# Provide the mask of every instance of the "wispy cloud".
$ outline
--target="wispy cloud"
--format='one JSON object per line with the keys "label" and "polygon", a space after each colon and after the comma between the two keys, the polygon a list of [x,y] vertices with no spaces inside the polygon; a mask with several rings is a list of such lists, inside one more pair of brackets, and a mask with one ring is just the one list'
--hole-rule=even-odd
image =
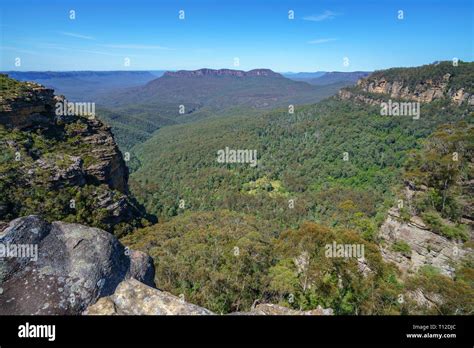
{"label": "wispy cloud", "polygon": [[322,39],[317,39],[309,41],[307,42],[310,44],[319,44],[335,41],[339,39],[333,38],[320,38]]}
{"label": "wispy cloud", "polygon": [[84,35],[76,33],[66,32],[60,32],[61,35],[63,35],[71,37],[83,39],[88,40],[95,40],[95,38],[91,36]]}
{"label": "wispy cloud", "polygon": [[334,18],[340,14],[329,10],[327,10],[320,14],[303,17],[303,20],[309,21],[313,21],[317,22],[327,20],[329,20]]}
{"label": "wispy cloud", "polygon": [[101,46],[111,48],[130,49],[146,49],[151,50],[155,49],[162,50],[172,50],[172,48],[170,48],[158,45],[150,45],[132,44],[107,44]]}

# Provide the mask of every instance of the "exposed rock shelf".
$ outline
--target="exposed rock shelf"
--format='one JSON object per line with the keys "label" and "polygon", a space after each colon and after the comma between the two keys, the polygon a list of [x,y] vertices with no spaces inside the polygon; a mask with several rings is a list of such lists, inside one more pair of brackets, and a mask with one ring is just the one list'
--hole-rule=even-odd
{"label": "exposed rock shelf", "polygon": [[[432,266],[437,268],[444,274],[453,278],[455,270],[453,265],[468,253],[462,247],[462,243],[457,243],[431,231],[424,226],[422,221],[414,217],[411,222],[403,222],[397,209],[394,208],[390,210],[387,218],[380,229],[380,236],[384,243],[381,248],[382,257],[387,261],[395,263],[403,272],[416,272],[421,266]],[[410,251],[406,254],[399,252],[393,250],[393,245],[401,240],[410,247]]]}
{"label": "exposed rock shelf", "polygon": [[[99,299],[96,303],[90,306],[83,314],[88,315],[211,315],[216,314],[206,309],[187,302],[183,298],[175,296],[171,294],[148,286],[134,279],[128,279],[119,284],[114,294],[110,296]],[[320,307],[314,310],[306,311],[300,311],[273,304],[258,304],[248,312],[240,312],[230,313],[230,315],[333,315],[332,309],[324,309]]]}
{"label": "exposed rock shelf", "polygon": [[134,278],[153,287],[154,269],[152,259],[143,253],[126,249],[113,235],[102,230],[81,225],[58,222],[49,223],[36,216],[29,216],[13,220],[0,234],[0,244],[22,246],[37,247],[37,259],[25,257],[10,257],[0,258],[0,315],[61,314],[80,314],[90,305],[96,302],[99,298],[113,294],[118,284],[125,279]]}
{"label": "exposed rock shelf", "polygon": [[171,294],[153,288],[133,279],[129,279],[119,284],[114,294],[110,296],[102,298],[96,303],[88,308],[84,313],[90,315],[210,315],[215,314],[206,309],[186,302],[182,299]]}
{"label": "exposed rock shelf", "polygon": [[377,99],[373,96],[382,95],[395,99],[400,99],[426,103],[442,99],[448,99],[452,102],[459,105],[465,103],[474,107],[474,94],[471,88],[462,86],[457,79],[462,69],[469,69],[468,65],[473,63],[459,63],[459,66],[453,66],[452,62],[443,62],[411,69],[397,68],[376,72],[365,78],[361,79],[357,82],[357,86],[340,90],[339,95],[340,99],[353,99],[370,104],[374,104],[378,103]]}

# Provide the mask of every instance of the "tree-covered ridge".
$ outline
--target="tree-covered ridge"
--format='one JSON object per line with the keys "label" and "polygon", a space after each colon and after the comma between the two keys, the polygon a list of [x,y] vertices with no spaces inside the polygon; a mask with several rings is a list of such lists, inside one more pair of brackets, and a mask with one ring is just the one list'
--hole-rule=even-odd
{"label": "tree-covered ridge", "polygon": [[[124,238],[123,242],[131,247],[148,252],[155,259],[156,281],[162,289],[183,295],[186,300],[206,307],[219,313],[248,310],[256,300],[263,302],[278,303],[297,309],[313,309],[319,306],[334,308],[337,314],[388,314],[401,313],[403,307],[397,303],[397,297],[403,286],[395,280],[396,270],[384,264],[378,254],[376,245],[365,241],[353,232],[347,231],[336,232],[325,227],[314,224],[306,224],[296,231],[288,231],[279,236],[275,234],[276,225],[269,221],[225,210],[215,212],[187,213],[168,222],[140,230]],[[363,276],[355,259],[330,259],[325,256],[325,244],[336,243],[366,243],[367,264],[377,272],[368,279]],[[302,255],[308,258],[308,263],[302,271],[294,260]]]}
{"label": "tree-covered ridge", "polygon": [[[411,186],[418,190],[412,209],[412,214],[421,216],[431,229],[450,238],[459,238],[465,240],[469,239],[469,227],[465,224],[472,224],[474,216],[472,211],[474,204],[472,195],[474,172],[474,124],[463,121],[456,124],[446,124],[441,126],[423,142],[423,147],[410,153],[406,163],[404,176]],[[453,223],[447,223],[442,219],[446,219]]]}
{"label": "tree-covered ridge", "polygon": [[[456,280],[440,274],[433,268],[425,268],[403,280],[396,266],[384,262],[380,254],[378,241],[366,239],[356,231],[344,228],[331,228],[311,222],[303,223],[299,228],[279,231],[278,223],[227,210],[220,210],[211,212],[187,212],[169,221],[136,231],[121,240],[125,245],[148,253],[154,258],[156,271],[155,281],[160,288],[218,313],[227,313],[235,311],[248,311],[254,303],[274,303],[300,310],[310,310],[320,307],[333,309],[336,314],[376,315],[411,314],[472,314],[474,310],[474,278],[472,274],[472,260],[459,265]],[[342,245],[364,245],[364,259],[327,257],[327,246],[335,244]],[[421,289],[442,298],[442,306],[432,308],[421,305],[414,299],[414,294]]]}
{"label": "tree-covered ridge", "polygon": [[[450,175],[445,156],[455,149],[464,163],[456,167],[457,173],[449,190],[449,204],[462,210],[471,207],[471,203],[464,201],[472,188],[468,183],[472,176],[472,123],[461,122],[442,125],[424,140],[420,148],[404,156],[395,177],[391,185],[403,185],[405,180],[411,180],[410,185],[427,184],[428,195],[417,196],[425,203],[419,206],[416,199],[412,215],[420,214],[431,230],[450,239],[467,241],[462,247],[467,249],[467,256],[456,265],[456,277],[452,279],[443,274],[435,267],[424,266],[417,272],[403,276],[395,266],[382,260],[380,250],[381,240],[378,234],[378,208],[382,217],[390,204],[377,206],[373,196],[380,195],[376,188],[369,191],[352,186],[320,187],[318,192],[297,198],[293,210],[288,205],[288,192],[283,190],[280,182],[266,178],[243,186],[244,194],[232,204],[223,205],[227,210],[216,207],[211,211],[191,212],[189,208],[179,210],[178,215],[167,221],[136,232],[124,238],[123,242],[131,247],[148,252],[154,257],[157,270],[156,281],[165,289],[190,301],[223,313],[239,310],[248,310],[255,301],[280,304],[295,309],[333,308],[336,314],[472,314],[474,310],[474,285],[472,251],[472,234],[465,234],[471,227],[459,223],[460,215],[445,215],[436,226],[425,212],[444,214],[436,205],[426,207],[436,195],[440,198],[439,176]],[[365,260],[329,258],[325,254],[325,247],[331,243],[361,245],[365,247]],[[436,305],[421,304],[419,300],[419,292],[436,297]],[[400,241],[392,247],[399,253],[410,255],[410,248],[406,242]],[[317,213],[308,216],[307,208],[300,205],[302,197],[308,198],[307,205],[317,208]],[[433,162],[441,166],[432,172],[429,167]],[[440,151],[432,151],[435,142]],[[294,228],[286,229],[287,224],[293,224]],[[303,220],[317,220],[318,224]],[[424,159],[416,160],[419,155]],[[418,173],[415,179],[412,173]]]}
{"label": "tree-covered ridge", "polygon": [[131,147],[151,137],[153,132],[164,126],[198,121],[202,119],[229,116],[253,115],[256,117],[263,112],[291,104],[296,105],[316,102],[333,95],[342,87],[352,83],[345,81],[337,83],[314,86],[304,82],[291,80],[273,72],[259,76],[253,73],[237,76],[243,72],[236,70],[228,70],[223,74],[202,74],[202,70],[169,73],[148,83],[143,86],[121,90],[101,96],[97,103],[101,107],[104,118],[111,126],[123,151],[129,151]]}
{"label": "tree-covered ridge", "polygon": [[[212,210],[224,207],[241,211],[251,211],[260,216],[274,217],[284,211],[280,218],[290,224],[295,223],[294,213],[302,219],[328,219],[337,224],[339,219],[329,217],[335,208],[333,202],[317,199],[317,195],[326,194],[331,187],[346,188],[342,191],[368,191],[370,205],[379,207],[370,211],[369,216],[384,211],[383,201],[390,197],[391,187],[401,181],[401,170],[407,151],[419,147],[418,140],[428,135],[438,124],[461,119],[467,116],[467,110],[440,101],[422,106],[420,120],[400,117],[380,116],[380,108],[332,99],[315,105],[297,107],[294,114],[289,114],[287,110],[274,111],[260,118],[242,117],[209,120],[186,125],[167,127],[157,132],[155,136],[144,144],[135,148],[135,153],[142,166],[131,176],[132,189],[150,212],[166,217],[179,213],[179,201],[184,200],[188,210]],[[256,168],[240,164],[221,164],[217,162],[217,150],[227,147],[237,149],[257,149],[258,164]],[[253,182],[261,182],[268,181],[264,188],[249,189]],[[287,209],[289,198],[297,202],[294,210]],[[355,205],[364,204],[360,199],[356,199]],[[270,193],[277,190],[282,194],[276,195]],[[344,161],[345,152],[348,160]],[[272,182],[279,185],[277,189]]]}
{"label": "tree-covered ridge", "polygon": [[435,82],[442,82],[446,74],[451,75],[448,84],[448,89],[452,88],[455,90],[462,88],[468,93],[474,93],[474,62],[468,62],[458,61],[457,64],[453,64],[453,61],[443,61],[437,63],[424,65],[419,67],[407,68],[393,68],[385,70],[377,71],[370,75],[367,79],[380,79],[384,78],[388,81],[401,81],[404,85],[409,87],[410,91],[413,91],[415,86],[420,83]]}

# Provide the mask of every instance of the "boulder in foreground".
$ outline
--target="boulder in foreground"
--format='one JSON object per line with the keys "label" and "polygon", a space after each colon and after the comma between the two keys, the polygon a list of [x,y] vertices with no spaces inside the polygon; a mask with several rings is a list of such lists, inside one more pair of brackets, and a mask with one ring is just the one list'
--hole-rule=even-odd
{"label": "boulder in foreground", "polygon": [[15,256],[11,253],[0,259],[0,315],[51,315],[80,314],[90,305],[94,303],[100,298],[113,294],[117,286],[125,279],[134,278],[154,287],[154,268],[152,259],[143,253],[126,249],[113,235],[102,230],[81,225],[61,222],[48,223],[38,216],[33,215],[12,220],[0,233],[0,244],[4,250],[8,247],[12,251],[14,247],[30,252]]}
{"label": "boulder in foreground", "polygon": [[186,302],[181,298],[148,286],[134,279],[128,279],[119,284],[114,294],[110,296],[102,298],[96,303],[88,308],[84,313],[88,315],[212,315],[214,313],[204,308]]}

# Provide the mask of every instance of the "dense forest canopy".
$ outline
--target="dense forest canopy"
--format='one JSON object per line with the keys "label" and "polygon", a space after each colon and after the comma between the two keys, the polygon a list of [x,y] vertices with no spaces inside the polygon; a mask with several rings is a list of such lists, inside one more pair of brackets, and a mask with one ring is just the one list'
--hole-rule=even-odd
{"label": "dense forest canopy", "polygon": [[[466,103],[457,104],[447,97],[421,104],[419,119],[402,116],[382,116],[378,102],[390,100],[388,95],[358,92],[376,102],[368,103],[334,97],[313,105],[298,105],[292,114],[287,108],[271,111],[260,116],[246,115],[207,119],[188,124],[160,128],[148,141],[133,148],[131,188],[138,200],[162,222],[127,236],[123,242],[151,253],[157,261],[157,280],[165,289],[220,312],[248,309],[255,300],[277,303],[297,309],[313,309],[318,306],[331,307],[339,314],[412,314],[416,313],[467,314],[473,311],[472,259],[468,258],[456,266],[456,277],[452,279],[442,274],[434,267],[424,267],[408,277],[381,258],[379,230],[388,210],[402,200],[407,186],[417,191],[413,202],[400,209],[401,219],[405,222],[418,215],[433,232],[454,241],[461,241],[466,248],[471,246],[472,228],[464,217],[471,216],[473,163],[472,107]],[[376,73],[370,77],[401,81],[407,85],[418,84],[428,77],[435,81],[448,72],[453,76],[449,88],[471,87],[474,63],[460,63],[458,68],[446,63],[411,69],[401,68]],[[370,276],[362,276],[359,262],[328,259],[323,256],[324,244],[334,242],[364,244]],[[258,165],[254,167],[244,163],[218,163],[216,154],[225,147],[232,149],[255,149],[258,155]],[[434,292],[446,300],[437,308],[420,306],[408,295],[419,290]],[[410,246],[401,239],[392,246],[393,250],[410,256]],[[302,257],[308,267],[303,271],[296,266]],[[234,247],[239,251],[240,259],[233,254]]]}

